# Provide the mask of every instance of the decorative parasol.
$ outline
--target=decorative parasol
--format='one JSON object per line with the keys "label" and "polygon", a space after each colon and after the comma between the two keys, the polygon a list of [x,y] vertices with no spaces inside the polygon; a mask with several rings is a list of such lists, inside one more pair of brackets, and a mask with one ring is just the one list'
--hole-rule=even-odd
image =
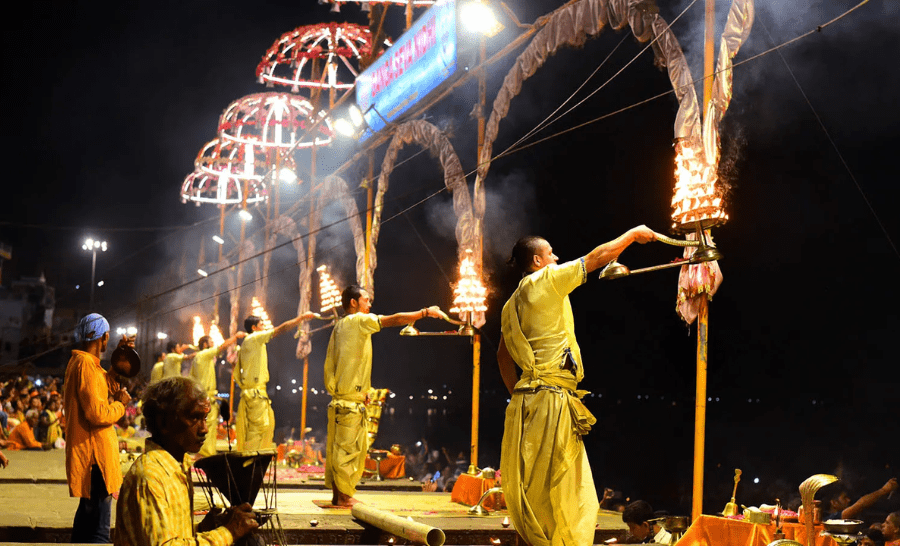
{"label": "decorative parasol", "polygon": [[[294,94],[299,92],[300,88],[346,90],[352,89],[360,69],[360,60],[373,58],[372,36],[368,27],[349,23],[323,23],[299,27],[280,36],[264,55],[256,70],[258,81],[269,86],[278,85],[289,86]],[[386,39],[383,46],[373,53],[377,56],[392,44]]]}

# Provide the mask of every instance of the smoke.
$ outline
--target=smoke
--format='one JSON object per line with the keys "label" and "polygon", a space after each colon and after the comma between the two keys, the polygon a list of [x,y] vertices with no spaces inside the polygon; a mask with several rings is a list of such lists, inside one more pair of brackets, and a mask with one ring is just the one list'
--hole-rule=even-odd
{"label": "smoke", "polygon": [[[496,260],[504,263],[512,247],[519,238],[535,229],[529,220],[536,217],[538,211],[534,183],[524,170],[516,170],[508,174],[495,176],[489,175],[485,189],[486,207],[484,222],[484,260],[486,264]],[[426,204],[428,223],[432,230],[449,240],[455,240],[455,233],[457,218],[453,210],[451,198],[429,200]]]}
{"label": "smoke", "polygon": [[[884,46],[896,48],[896,23],[900,10],[900,3],[884,1],[872,1],[823,29],[797,42],[743,64],[742,60],[762,53],[811,31],[839,16],[859,3],[858,0],[757,0],[755,21],[749,37],[734,60],[738,64],[733,73],[734,99],[728,115],[751,115],[756,127],[780,126],[790,122],[807,111],[794,79],[809,93],[817,106],[834,106],[846,92],[843,81],[852,77],[866,79],[873,73],[897,80],[897,71],[885,71],[882,58],[896,58],[887,52],[882,55],[876,50]],[[688,61],[693,79],[697,81],[703,73],[704,17],[704,2],[698,1],[674,23],[675,19],[692,1],[680,0],[667,8],[661,5],[662,15],[672,26]],[[720,38],[729,10],[721,6],[716,13],[716,57]],[[880,92],[878,86],[859,85],[858,92],[865,96]],[[768,104],[793,102],[792,107],[776,111]],[[698,96],[702,96],[702,83],[698,80],[697,85]]]}
{"label": "smoke", "polygon": [[[324,206],[321,212],[321,223],[322,229],[318,232],[316,244],[317,251],[316,264],[312,265],[313,269],[319,265],[326,264],[331,272],[339,289],[356,283],[356,252],[354,244],[354,240],[347,217],[347,213],[338,201],[332,201]],[[359,220],[364,224],[366,219],[362,215]],[[364,215],[364,207],[360,207],[360,213]],[[314,286],[319,281],[314,278]]]}

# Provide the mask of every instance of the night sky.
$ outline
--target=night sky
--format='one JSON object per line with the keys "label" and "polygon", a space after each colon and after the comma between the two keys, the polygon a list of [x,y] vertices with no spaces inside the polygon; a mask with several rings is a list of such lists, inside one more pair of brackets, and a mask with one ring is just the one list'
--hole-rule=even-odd
{"label": "night sky", "polygon": [[[707,512],[728,500],[734,467],[744,468],[746,504],[770,501],[811,474],[843,470],[846,483],[862,495],[897,474],[896,437],[897,350],[900,265],[897,178],[898,3],[874,0],[820,32],[735,68],[733,100],[721,128],[731,190],[728,223],[713,230],[725,280],[710,306]],[[218,115],[236,97],[267,90],[253,79],[258,60],[277,37],[297,26],[326,21],[367,22],[355,6],[334,14],[312,0],[250,3],[227,0],[104,5],[94,2],[31,2],[4,35],[7,145],[4,212],[0,221],[0,240],[13,248],[13,259],[3,264],[3,283],[43,273],[56,291],[58,308],[86,308],[91,258],[80,246],[87,235],[106,239],[111,251],[98,256],[96,305],[117,327],[134,323],[141,297],[173,311],[155,317],[152,327],[187,337],[190,315],[211,313],[215,280],[207,279],[155,297],[194,278],[201,244],[209,262],[218,218],[217,209],[180,203],[179,188],[201,146],[214,136]],[[484,263],[491,291],[482,347],[482,464],[499,465],[499,438],[506,398],[495,364],[500,308],[518,281],[503,266],[516,239],[531,232],[547,238],[562,261],[574,259],[639,223],[667,233],[673,182],[672,128],[678,103],[671,94],[497,159],[489,171]],[[572,295],[577,334],[585,358],[588,405],[600,421],[586,441],[598,486],[613,486],[675,511],[689,508],[696,334],[674,313],[677,275],[674,269],[605,283],[593,277]],[[445,192],[416,205],[443,187],[438,161],[410,145],[398,159],[412,158],[391,174],[378,247],[374,312],[386,314],[434,304],[450,308],[457,260],[450,195]],[[536,137],[544,138],[672,89],[666,75],[654,67],[649,49],[619,75],[615,74],[644,48],[628,32],[608,29],[579,49],[559,51],[525,84],[501,127],[493,153],[502,152],[558,107],[622,43],[575,99],[602,90]],[[461,450],[467,445],[472,350],[464,339],[404,339],[387,330],[375,338],[374,386],[392,388],[402,400],[430,388],[452,391],[447,419],[427,423],[399,404],[394,430],[382,437],[407,442],[423,435],[458,437]],[[822,25],[856,4],[847,0],[759,1],[752,35],[734,61],[738,63]],[[470,116],[477,86],[468,83],[425,115],[448,133],[467,173],[475,168],[476,124]],[[340,285],[352,281],[354,255],[342,208],[325,209],[317,259],[330,265]],[[289,245],[273,253],[268,300],[276,324],[295,315],[297,298],[297,255]],[[672,26],[698,79],[702,60],[702,1]],[[270,344],[274,384],[299,379],[293,340],[288,335]],[[633,269],[668,262],[681,254],[678,249],[657,243],[628,249],[619,260]],[[560,6],[560,2],[512,0],[507,4],[523,23]],[[342,142],[319,154],[318,174],[323,177],[350,156],[353,144]],[[327,332],[314,336],[310,386],[320,389]],[[299,426],[299,396],[292,397],[276,394],[278,417]],[[297,154],[304,184],[282,193],[283,210],[309,189],[308,155]],[[493,65],[488,78],[488,108],[514,56]],[[661,16],[672,22],[690,2],[660,2]],[[496,52],[518,32],[511,24],[488,44]],[[394,8],[388,18],[392,37],[402,31],[402,9]],[[362,163],[343,173],[354,189],[365,168]],[[729,4],[718,2],[720,25]],[[379,166],[385,147],[373,152]]]}

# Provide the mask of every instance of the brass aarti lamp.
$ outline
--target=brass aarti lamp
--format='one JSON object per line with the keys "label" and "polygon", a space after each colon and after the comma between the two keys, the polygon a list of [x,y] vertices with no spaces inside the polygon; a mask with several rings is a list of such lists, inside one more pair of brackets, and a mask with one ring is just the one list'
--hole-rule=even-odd
{"label": "brass aarti lamp", "polygon": [[605,280],[615,279],[639,273],[643,273],[687,265],[693,265],[722,259],[723,255],[707,238],[702,224],[699,220],[696,224],[697,240],[685,240],[675,239],[662,235],[658,235],[657,240],[663,243],[680,247],[698,247],[689,259],[676,259],[669,263],[633,270],[616,261],[612,261],[601,270],[599,278]]}
{"label": "brass aarti lamp", "polygon": [[417,329],[414,322],[407,325],[400,331],[400,335],[413,337],[422,336],[474,336],[474,328],[470,322],[457,320],[451,318],[444,312],[440,310],[440,318],[448,323],[459,326],[457,330],[429,332],[424,332]]}

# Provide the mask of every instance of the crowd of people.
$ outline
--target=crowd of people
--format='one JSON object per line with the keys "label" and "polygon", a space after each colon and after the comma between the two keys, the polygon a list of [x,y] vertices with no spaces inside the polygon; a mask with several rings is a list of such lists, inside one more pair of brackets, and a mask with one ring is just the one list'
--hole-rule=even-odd
{"label": "crowd of people", "polygon": [[64,447],[63,431],[64,417],[60,404],[60,383],[58,378],[48,377],[43,378],[39,377],[32,378],[24,374],[16,378],[0,383],[0,448],[12,450],[46,450]]}

